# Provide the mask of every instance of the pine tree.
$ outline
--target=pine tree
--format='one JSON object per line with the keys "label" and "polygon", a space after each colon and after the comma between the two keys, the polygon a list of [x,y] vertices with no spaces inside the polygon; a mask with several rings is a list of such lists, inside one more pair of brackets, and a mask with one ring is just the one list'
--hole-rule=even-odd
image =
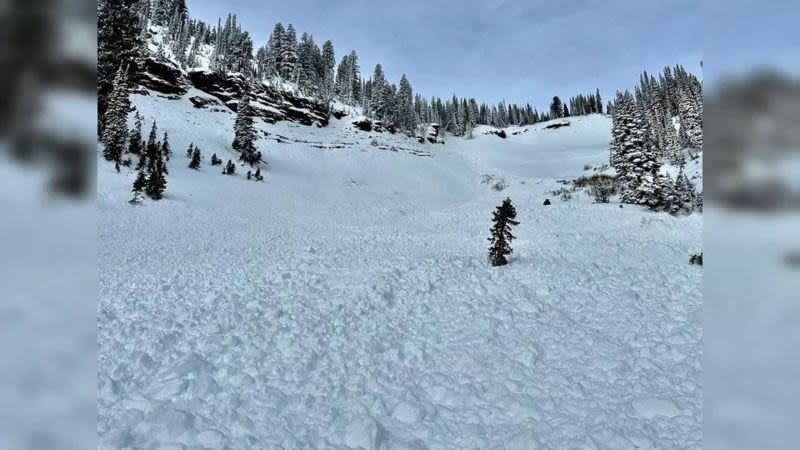
{"label": "pine tree", "polygon": [[280,73],[284,80],[295,82],[297,81],[299,71],[298,70],[297,40],[296,33],[293,26],[290,24],[283,35],[283,41],[281,46],[280,65]]}
{"label": "pine tree", "polygon": [[194,148],[192,152],[192,155],[191,160],[188,167],[192,169],[198,170],[200,166],[202,157],[199,148]]}
{"label": "pine tree", "polygon": [[234,164],[233,165],[232,160],[229,159],[222,173],[226,175],[234,175],[235,173],[236,168]]}
{"label": "pine tree", "polygon": [[137,73],[138,69],[137,65],[143,46],[141,38],[143,28],[140,21],[138,0],[99,0],[97,8],[97,57],[98,103],[97,107],[98,137],[102,137],[108,116],[107,110],[112,92],[114,88],[114,80],[120,68],[126,66],[128,73]]}
{"label": "pine tree", "polygon": [[[161,145],[157,143],[151,146],[148,142],[148,162],[147,171],[148,169],[147,184],[145,187],[145,192],[152,200],[161,200],[167,184],[166,177],[167,172]],[[151,134],[154,140],[155,132],[155,121]]]}
{"label": "pine tree", "polygon": [[493,214],[493,219],[494,225],[490,230],[491,232],[489,252],[489,258],[492,266],[499,266],[506,265],[508,262],[506,257],[514,252],[509,244],[515,237],[511,232],[511,226],[520,225],[516,218],[516,211],[509,197],[503,201]]}
{"label": "pine tree", "polygon": [[145,188],[147,184],[147,178],[144,171],[144,168],[142,168],[137,171],[137,176],[134,181],[132,191],[135,192],[142,192]]}
{"label": "pine tree", "polygon": [[334,88],[334,83],[335,55],[333,46],[330,39],[323,44],[322,53],[323,79],[323,91],[324,99],[329,100],[333,94]]}
{"label": "pine tree", "polygon": [[144,152],[144,142],[142,136],[143,119],[137,112],[135,116],[135,123],[134,127],[130,130],[129,134],[129,138],[128,153],[135,154],[140,154]]}
{"label": "pine tree", "polygon": [[162,151],[163,155],[166,161],[169,161],[172,154],[172,151],[169,143],[167,130],[166,132],[165,130],[163,137],[162,144],[161,143]]}
{"label": "pine tree", "polygon": [[276,23],[267,45],[266,60],[265,64],[269,76],[281,75],[281,70],[283,59],[284,36],[285,32],[283,25],[280,23]]}
{"label": "pine tree", "polygon": [[192,158],[194,149],[193,143],[190,143],[186,154],[187,158]]}
{"label": "pine tree", "polygon": [[128,97],[127,78],[127,67],[120,67],[114,82],[114,88],[110,96],[109,102],[107,106],[106,116],[106,125],[102,137],[102,141],[104,145],[104,156],[107,161],[113,161],[118,165],[121,161],[122,154],[125,149],[125,144],[128,137],[127,120],[128,110],[130,106]]}
{"label": "pine tree", "polygon": [[261,175],[260,168],[257,168],[255,173],[254,176],[255,180],[258,181],[263,181],[263,176]]}
{"label": "pine tree", "polygon": [[211,165],[213,166],[222,164],[222,160],[221,159],[217,157],[216,153],[213,153],[211,159]]}
{"label": "pine tree", "polygon": [[383,120],[387,114],[386,96],[387,84],[381,64],[377,64],[375,67],[372,79],[371,96],[369,103],[375,119]]}
{"label": "pine tree", "polygon": [[237,108],[237,116],[234,125],[234,139],[232,145],[233,149],[240,152],[240,161],[248,163],[251,167],[261,161],[261,153],[255,148],[256,132],[249,100],[249,95],[245,93]]}
{"label": "pine tree", "polygon": [[550,106],[550,111],[551,119],[561,118],[564,112],[562,102],[558,96],[554,96]]}
{"label": "pine tree", "polygon": [[603,114],[603,109],[602,102],[599,90],[599,87],[596,91],[595,97],[595,101],[597,106],[597,113]]}

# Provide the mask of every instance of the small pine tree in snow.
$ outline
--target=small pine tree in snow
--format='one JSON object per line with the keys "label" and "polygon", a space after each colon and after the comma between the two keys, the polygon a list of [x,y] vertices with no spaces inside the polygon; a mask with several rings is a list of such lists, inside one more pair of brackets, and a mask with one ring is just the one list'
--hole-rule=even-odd
{"label": "small pine tree in snow", "polygon": [[186,154],[187,158],[192,158],[194,149],[193,143],[190,143]]}
{"label": "small pine tree in snow", "polygon": [[161,143],[163,157],[167,161],[169,161],[172,154],[172,151],[169,142],[168,138],[168,134],[165,130],[163,137],[162,144]]}
{"label": "small pine tree in snow", "polygon": [[143,119],[137,112],[135,116],[135,123],[134,127],[130,130],[129,134],[129,138],[128,153],[135,154],[139,154],[143,153],[144,149],[144,142],[142,136]]}
{"label": "small pine tree in snow", "polygon": [[246,174],[246,178],[247,180],[251,180],[252,178],[252,173],[249,169]]}
{"label": "small pine tree in snow", "polygon": [[260,168],[257,168],[255,173],[254,176],[255,180],[258,181],[263,181],[263,176],[261,175]]}
{"label": "small pine tree in snow", "polygon": [[200,148],[194,148],[192,152],[192,157],[188,167],[192,169],[198,170],[199,169],[202,157],[201,153],[199,149]]}
{"label": "small pine tree in snow", "polygon": [[216,153],[213,153],[211,159],[211,165],[213,166],[222,164],[222,160],[221,159],[217,157]]}
{"label": "small pine tree in snow", "polygon": [[229,159],[222,173],[226,175],[234,175],[235,173],[236,168],[234,164],[233,165],[232,160]]}
{"label": "small pine tree in snow", "polygon": [[147,184],[147,178],[143,168],[137,171],[137,176],[133,182],[132,191],[135,193],[141,193],[145,188]]}
{"label": "small pine tree in snow", "polygon": [[516,211],[509,197],[503,201],[493,214],[493,219],[494,224],[491,230],[491,237],[487,239],[492,243],[489,249],[489,258],[492,266],[500,266],[508,264],[507,258],[513,251],[510,244],[515,237],[511,232],[511,226],[519,225],[519,222],[514,220],[516,217]]}

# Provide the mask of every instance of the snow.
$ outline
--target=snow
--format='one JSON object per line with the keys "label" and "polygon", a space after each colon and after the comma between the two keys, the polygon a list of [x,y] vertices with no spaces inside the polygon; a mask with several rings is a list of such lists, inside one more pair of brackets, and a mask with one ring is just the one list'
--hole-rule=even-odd
{"label": "snow", "polygon": [[[236,160],[230,148],[234,115],[193,108],[188,93],[182,100],[136,95],[132,99],[149,126],[153,116],[169,135],[173,150],[165,201],[128,205],[134,174],[98,160],[99,286],[98,325],[98,448],[349,448],[378,449],[515,448],[700,448],[702,444],[702,270],[688,264],[689,254],[701,250],[702,216],[675,217],[612,204],[594,204],[587,194],[541,206],[560,178],[583,175],[583,166],[606,163],[611,120],[601,115],[570,118],[571,126],[547,131],[544,124],[507,129],[507,140],[476,130],[474,139],[446,137],[446,145],[422,144],[401,135],[353,131],[350,116],[319,129],[286,122],[257,125],[265,135],[258,143],[266,161],[263,184],[245,180],[242,165],[231,178],[208,164],[212,153]],[[510,266],[491,268],[485,259],[491,212],[507,195],[515,202],[519,222]],[[200,172],[188,169],[185,149],[191,141],[202,149],[204,160]],[[480,182],[484,173],[505,179],[501,193]]]}

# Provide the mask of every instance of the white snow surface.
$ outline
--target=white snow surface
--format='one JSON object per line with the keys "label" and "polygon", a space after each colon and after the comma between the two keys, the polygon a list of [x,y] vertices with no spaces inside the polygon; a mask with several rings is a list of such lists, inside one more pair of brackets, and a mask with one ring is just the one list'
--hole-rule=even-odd
{"label": "white snow surface", "polygon": [[[474,140],[446,137],[446,144],[421,144],[404,136],[354,131],[347,117],[324,128],[259,123],[258,129],[271,134],[257,143],[266,161],[263,184],[245,180],[243,166],[230,178],[208,164],[213,151],[224,160],[236,157],[230,150],[234,114],[195,109],[187,99],[167,100],[155,95],[132,97],[146,118],[145,133],[153,116],[169,135],[173,150],[166,199],[135,206],[128,204],[134,173],[98,160],[99,282],[98,327],[98,448],[259,449],[663,449],[702,448],[702,271],[688,264],[689,254],[701,250],[702,216],[674,217],[616,204],[593,204],[587,194],[541,206],[559,178],[582,175],[584,165],[606,163],[611,119],[598,115],[574,118],[570,127],[546,131],[541,123],[505,140],[476,131]],[[486,261],[491,212],[507,196],[519,212],[513,258],[507,267],[493,268]],[[201,148],[205,159],[199,172],[187,168],[186,147],[192,142]],[[485,174],[506,180],[501,193],[480,181]]]}

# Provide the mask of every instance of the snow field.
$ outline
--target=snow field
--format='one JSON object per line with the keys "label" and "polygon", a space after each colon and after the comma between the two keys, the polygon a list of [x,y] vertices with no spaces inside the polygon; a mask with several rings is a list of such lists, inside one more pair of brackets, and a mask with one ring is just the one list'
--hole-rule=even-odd
{"label": "snow field", "polygon": [[[557,178],[580,175],[583,165],[606,162],[609,119],[592,115],[559,130],[543,130],[541,124],[506,140],[478,134],[474,140],[449,138],[446,145],[419,144],[404,137],[351,131],[345,118],[322,130],[285,123],[258,126],[269,135],[258,142],[268,164],[264,183],[246,182],[241,165],[235,177],[224,177],[208,164],[212,152],[227,162],[234,115],[194,109],[186,99],[170,101],[154,96],[133,96],[148,129],[153,115],[169,133],[173,151],[165,201],[127,205],[134,173],[116,174],[109,165],[98,161],[99,282],[98,327],[98,427],[100,448],[189,448],[542,449],[698,448],[702,446],[701,326],[701,270],[688,264],[688,254],[701,248],[701,216],[676,217],[613,204],[595,205],[583,193],[567,204],[552,197],[553,207],[541,206]],[[519,222],[511,265],[492,269],[485,259],[491,212],[507,195],[515,202]],[[185,150],[190,141],[201,148],[205,158],[200,173],[188,169]],[[509,187],[500,193],[479,182],[484,172],[504,177]]]}

